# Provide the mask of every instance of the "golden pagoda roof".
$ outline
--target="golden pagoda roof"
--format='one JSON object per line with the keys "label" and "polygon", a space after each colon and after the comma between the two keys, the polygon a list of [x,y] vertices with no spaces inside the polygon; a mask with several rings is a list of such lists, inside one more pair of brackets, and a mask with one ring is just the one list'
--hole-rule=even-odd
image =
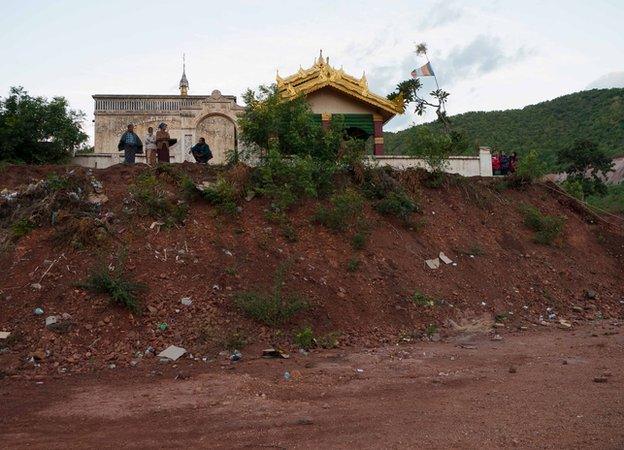
{"label": "golden pagoda roof", "polygon": [[278,91],[283,99],[291,99],[301,95],[306,95],[326,87],[331,87],[353,98],[379,109],[381,114],[384,118],[384,123],[395,115],[404,113],[405,109],[404,103],[402,98],[390,100],[373,93],[369,90],[365,73],[358,79],[345,73],[342,68],[336,69],[329,65],[329,58],[324,58],[321,51],[320,56],[315,59],[312,67],[304,70],[300,67],[298,72],[286,78],[281,78],[278,73],[276,79]]}

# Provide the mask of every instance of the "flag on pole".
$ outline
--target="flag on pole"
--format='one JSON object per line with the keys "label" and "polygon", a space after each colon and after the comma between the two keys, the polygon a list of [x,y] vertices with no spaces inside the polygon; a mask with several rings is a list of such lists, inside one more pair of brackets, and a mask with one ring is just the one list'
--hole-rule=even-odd
{"label": "flag on pole", "polygon": [[430,76],[435,76],[435,75],[429,62],[417,69],[415,69],[411,72],[411,76],[414,78]]}

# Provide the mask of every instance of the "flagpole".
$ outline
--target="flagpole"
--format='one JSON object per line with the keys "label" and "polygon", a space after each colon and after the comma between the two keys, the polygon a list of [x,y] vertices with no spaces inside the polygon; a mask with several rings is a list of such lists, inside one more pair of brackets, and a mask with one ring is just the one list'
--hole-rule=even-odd
{"label": "flagpole", "polygon": [[[437,90],[441,90],[440,89],[438,82],[436,74],[435,76],[435,71],[433,71],[434,80],[436,84]],[[431,66],[430,61],[426,52],[424,52],[427,62],[430,68],[431,68]],[[445,113],[445,107],[444,103],[440,106],[442,106],[442,109]]]}

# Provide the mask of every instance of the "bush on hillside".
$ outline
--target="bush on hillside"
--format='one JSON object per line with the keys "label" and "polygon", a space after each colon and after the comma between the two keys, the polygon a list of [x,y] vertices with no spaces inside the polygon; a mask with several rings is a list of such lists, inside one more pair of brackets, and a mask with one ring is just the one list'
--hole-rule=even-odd
{"label": "bush on hillside", "polygon": [[331,207],[320,206],[317,210],[313,218],[317,222],[331,229],[339,231],[343,231],[357,219],[362,213],[364,202],[363,196],[353,189],[346,189],[344,192],[336,193],[330,198]]}
{"label": "bush on hillside", "polygon": [[166,226],[172,226],[175,224],[182,223],[186,217],[188,209],[187,205],[168,195],[154,174],[149,172],[145,172],[138,176],[136,182],[130,186],[129,190],[132,196],[137,203],[139,210],[139,214],[163,221]]}
{"label": "bush on hillside", "polygon": [[564,228],[565,222],[565,217],[545,215],[535,207],[530,205],[521,205],[521,211],[524,217],[524,224],[529,228],[535,232],[534,241],[537,243],[545,245],[551,245],[561,234]]}
{"label": "bush on hillside", "polygon": [[543,160],[538,154],[536,150],[530,150],[526,155],[519,159],[515,173],[512,175],[511,184],[519,184],[532,183],[542,178],[546,173],[546,167]]}
{"label": "bush on hillside", "polygon": [[307,308],[308,304],[304,299],[294,295],[285,295],[282,291],[285,273],[287,268],[286,264],[281,264],[276,271],[272,290],[268,292],[251,291],[237,294],[235,298],[235,304],[245,313],[252,318],[269,326],[277,326],[282,324],[290,319],[299,312]]}
{"label": "bush on hillside", "polygon": [[103,263],[93,268],[86,280],[79,284],[80,287],[94,293],[107,294],[111,302],[122,306],[137,314],[141,314],[141,305],[137,295],[141,291],[147,288],[145,285],[132,281],[127,278],[125,266],[123,262],[123,258],[119,258],[115,267],[111,270],[107,265]]}

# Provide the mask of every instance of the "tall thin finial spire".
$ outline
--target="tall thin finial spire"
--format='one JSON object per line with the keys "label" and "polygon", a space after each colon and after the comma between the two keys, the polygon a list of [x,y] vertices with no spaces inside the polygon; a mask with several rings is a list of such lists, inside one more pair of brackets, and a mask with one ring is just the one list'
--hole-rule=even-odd
{"label": "tall thin finial spire", "polygon": [[183,73],[179,84],[180,94],[182,96],[184,96],[188,95],[188,91],[189,85],[186,75],[185,70],[185,53],[183,53]]}

